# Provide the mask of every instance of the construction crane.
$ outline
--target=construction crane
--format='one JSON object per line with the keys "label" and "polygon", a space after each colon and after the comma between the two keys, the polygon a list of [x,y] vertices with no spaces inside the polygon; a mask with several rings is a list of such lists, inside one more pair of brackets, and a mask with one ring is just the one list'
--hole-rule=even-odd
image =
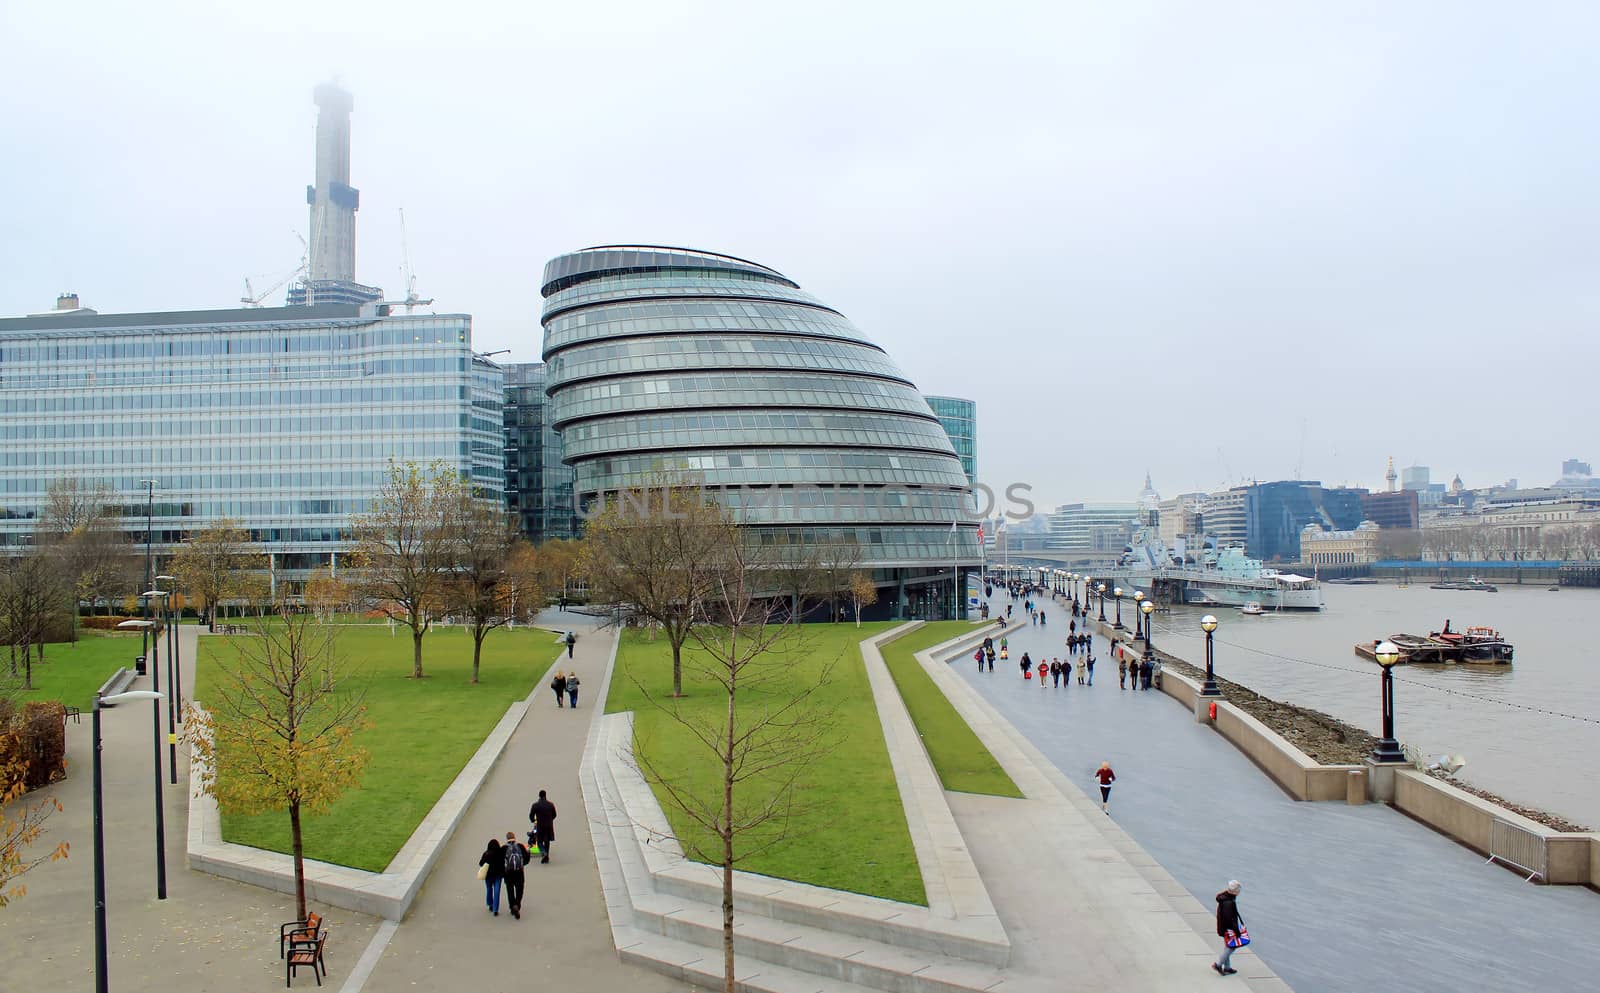
{"label": "construction crane", "polygon": [[419,305],[430,305],[434,302],[432,298],[420,299],[416,289],[416,279],[410,263],[408,239],[403,208],[398,208],[402,237],[403,267],[403,274],[405,282],[405,298],[403,302],[408,314],[412,313],[415,307]]}
{"label": "construction crane", "polygon": [[271,286],[259,293],[255,292],[249,278],[245,278],[245,293],[240,299],[241,304],[250,308],[259,308],[267,298],[299,275],[304,274],[309,280],[309,247],[306,243],[304,237],[295,232],[296,237],[300,239],[303,249],[302,257],[298,265],[286,274],[274,281]]}

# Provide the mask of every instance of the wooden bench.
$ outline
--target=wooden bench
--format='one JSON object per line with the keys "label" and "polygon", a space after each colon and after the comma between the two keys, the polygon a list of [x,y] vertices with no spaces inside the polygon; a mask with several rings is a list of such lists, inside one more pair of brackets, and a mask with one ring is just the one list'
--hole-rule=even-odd
{"label": "wooden bench", "polygon": [[321,979],[327,975],[324,957],[324,951],[329,932],[325,929],[318,932],[314,940],[291,940],[286,958],[286,988],[291,986],[294,973],[300,967],[308,966],[312,968],[318,987],[322,985]]}

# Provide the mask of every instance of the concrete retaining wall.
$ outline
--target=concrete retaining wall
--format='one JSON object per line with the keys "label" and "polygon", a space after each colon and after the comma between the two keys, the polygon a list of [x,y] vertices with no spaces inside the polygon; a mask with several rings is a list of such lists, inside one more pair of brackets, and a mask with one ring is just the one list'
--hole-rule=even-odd
{"label": "concrete retaining wall", "polygon": [[1543,839],[1546,862],[1546,883],[1600,886],[1600,833],[1561,833],[1415,769],[1400,769],[1396,771],[1394,806],[1434,829],[1485,855],[1489,854],[1491,826],[1496,819],[1506,821]]}
{"label": "concrete retaining wall", "polygon": [[[1210,722],[1215,730],[1247,756],[1294,799],[1306,801],[1341,801],[1347,799],[1351,774],[1364,775],[1364,767],[1349,765],[1323,765],[1315,762],[1261,722],[1240,708],[1219,698],[1217,702],[1217,719]],[[1168,669],[1162,673],[1162,691],[1183,703],[1191,709],[1207,707],[1211,700],[1200,696],[1200,687],[1196,681]]]}

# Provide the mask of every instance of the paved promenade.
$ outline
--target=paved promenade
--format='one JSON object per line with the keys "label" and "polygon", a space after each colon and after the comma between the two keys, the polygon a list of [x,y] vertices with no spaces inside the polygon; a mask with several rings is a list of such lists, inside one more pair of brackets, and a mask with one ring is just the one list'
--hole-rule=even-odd
{"label": "paved promenade", "polygon": [[[1053,687],[1022,679],[1016,664],[1023,652],[1063,657],[1068,615],[1051,605],[1048,627],[1025,626],[1010,637],[1011,665],[980,676],[968,658],[953,663],[954,669],[1088,794],[1096,793],[1090,775],[1102,760],[1111,762],[1118,776],[1110,816],[1208,908],[1229,877],[1244,882],[1239,906],[1255,941],[1250,948],[1299,993],[1382,990],[1388,993],[1440,993],[1464,990],[1575,990],[1589,987],[1600,970],[1600,896],[1583,888],[1534,886],[1386,806],[1294,802],[1232,746],[1163,693],[1120,691],[1106,641],[1096,637],[1096,686]],[[1113,945],[1106,953],[1136,955],[1138,948]],[[1009,598],[999,590],[993,601],[1003,609]]]}
{"label": "paved promenade", "polygon": [[[485,993],[538,990],[646,993],[680,993],[686,987],[661,975],[621,963],[613,947],[578,779],[580,760],[615,633],[596,629],[594,619],[578,613],[546,611],[540,625],[571,628],[578,636],[574,660],[560,659],[559,669],[578,672],[582,681],[578,711],[556,708],[553,694],[541,684],[532,708],[511,739],[403,923],[399,924],[364,988],[375,993],[398,990]],[[503,891],[500,917],[492,917],[485,908],[483,884],[475,878],[477,862],[488,839],[512,830],[525,839],[529,805],[543,788],[558,809],[551,863],[528,865],[522,920],[511,919]]]}

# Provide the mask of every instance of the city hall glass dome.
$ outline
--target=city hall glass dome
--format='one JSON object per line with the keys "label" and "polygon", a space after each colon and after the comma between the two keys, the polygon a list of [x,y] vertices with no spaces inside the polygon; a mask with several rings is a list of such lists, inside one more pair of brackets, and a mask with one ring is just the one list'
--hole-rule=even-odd
{"label": "city hall glass dome", "polygon": [[763,543],[814,548],[845,545],[893,596],[883,597],[879,615],[954,616],[964,600],[951,576],[954,566],[969,572],[978,562],[977,524],[970,511],[969,481],[944,429],[922,395],[885,353],[841,315],[778,271],[740,258],[688,249],[654,246],[600,246],[562,255],[546,264],[542,289],[550,421],[561,434],[563,459],[575,469],[575,496],[581,509],[613,493],[669,477],[692,476]]}

